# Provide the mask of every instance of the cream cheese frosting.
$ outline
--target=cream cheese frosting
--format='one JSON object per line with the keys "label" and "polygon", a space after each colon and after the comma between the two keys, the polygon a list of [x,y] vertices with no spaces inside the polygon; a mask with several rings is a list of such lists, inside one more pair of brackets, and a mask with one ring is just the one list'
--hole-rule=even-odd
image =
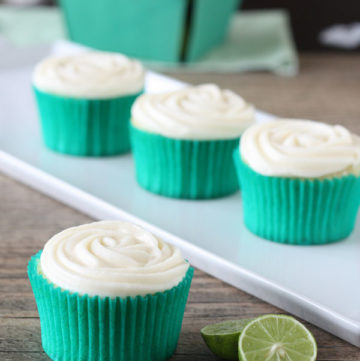
{"label": "cream cheese frosting", "polygon": [[341,125],[330,125],[315,121],[303,120],[280,119],[273,121],[254,125],[247,129],[241,137],[240,148],[240,154],[242,158],[252,169],[261,174],[271,176],[297,177],[308,178],[330,177],[349,173],[359,175],[360,171],[360,137],[352,133]]}
{"label": "cream cheese frosting", "polygon": [[255,114],[254,107],[246,102],[242,97],[229,90],[224,90],[213,84],[207,84],[203,85],[183,88],[177,91],[158,94],[144,94],[137,99],[132,109],[132,124],[137,128],[150,132],[160,134],[167,137],[185,139],[223,139],[239,137],[246,127],[253,123]]}
{"label": "cream cheese frosting", "polygon": [[87,52],[75,55],[51,57],[45,59],[36,66],[33,76],[33,83],[35,87],[42,91],[65,96],[91,98],[106,98],[134,94],[142,90],[144,86],[144,70],[140,62],[129,58],[121,54],[101,52]]}
{"label": "cream cheese frosting", "polygon": [[40,272],[52,283],[64,289],[82,294],[116,297],[122,297],[152,294],[170,289],[178,284],[184,277],[188,269],[189,265],[184,259],[179,249],[163,241],[140,227],[130,223],[118,221],[101,221],[67,229],[53,236],[46,244],[40,258]]}

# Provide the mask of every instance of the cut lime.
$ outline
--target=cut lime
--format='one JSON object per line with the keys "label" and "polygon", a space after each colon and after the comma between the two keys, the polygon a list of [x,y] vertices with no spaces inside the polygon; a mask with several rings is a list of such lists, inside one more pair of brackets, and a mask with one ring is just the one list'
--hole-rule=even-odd
{"label": "cut lime", "polygon": [[201,334],[205,342],[209,348],[214,354],[223,359],[228,360],[238,360],[238,342],[240,334],[244,328],[252,319],[243,319],[245,320],[226,321],[219,323],[209,325],[201,329]]}
{"label": "cut lime", "polygon": [[239,338],[239,360],[244,361],[312,361],[316,360],[317,352],[317,347],[315,339],[308,329],[298,321],[292,317],[284,315],[266,315],[257,318],[247,324]]}

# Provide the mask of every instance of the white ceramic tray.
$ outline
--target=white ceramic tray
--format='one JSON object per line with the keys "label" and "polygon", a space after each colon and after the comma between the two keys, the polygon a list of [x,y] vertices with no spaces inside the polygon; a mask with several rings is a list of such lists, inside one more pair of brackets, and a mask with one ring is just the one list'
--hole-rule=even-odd
{"label": "white ceramic tray", "polygon": [[[30,87],[31,66],[0,72],[0,170],[28,185],[98,219],[122,219],[136,222],[181,248],[185,256],[192,264],[208,273],[315,324],[360,347],[360,217],[353,235],[345,241],[325,246],[303,247],[281,245],[258,238],[245,229],[242,219],[241,193],[222,199],[202,201],[175,200],[153,195],[139,188],[135,182],[131,155],[103,158],[80,158],[56,154],[46,149],[41,140],[35,106]],[[154,74],[149,74],[147,80],[147,91],[158,91],[180,87],[182,83]],[[259,112],[257,120],[266,120],[269,116]]]}

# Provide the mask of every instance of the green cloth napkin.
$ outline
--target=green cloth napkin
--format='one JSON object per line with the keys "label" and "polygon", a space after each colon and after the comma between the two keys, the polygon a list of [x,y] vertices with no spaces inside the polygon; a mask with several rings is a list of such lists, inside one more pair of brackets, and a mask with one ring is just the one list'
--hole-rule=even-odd
{"label": "green cloth napkin", "polygon": [[[169,71],[174,70],[205,72],[211,71],[220,72],[233,72],[259,70],[271,71],[277,74],[290,76],[296,74],[298,70],[298,60],[289,24],[287,12],[282,10],[262,10],[260,11],[242,11],[234,16],[226,39],[223,44],[215,48],[198,61],[185,64],[180,63],[149,62],[144,60],[145,64],[152,69]],[[29,46],[50,43],[56,40],[66,38],[62,15],[59,9],[55,7],[20,7],[0,6],[0,36],[18,46]]]}

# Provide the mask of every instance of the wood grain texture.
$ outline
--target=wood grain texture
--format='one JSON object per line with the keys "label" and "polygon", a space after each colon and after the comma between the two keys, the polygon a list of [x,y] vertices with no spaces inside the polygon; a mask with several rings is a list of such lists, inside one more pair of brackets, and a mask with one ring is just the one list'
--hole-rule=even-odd
{"label": "wood grain texture", "polygon": [[[41,248],[49,237],[65,228],[91,221],[90,218],[14,181],[4,175],[0,176],[0,361],[45,361],[50,359],[42,352],[40,337],[40,326],[36,307],[26,273],[27,260]],[[358,98],[360,91],[360,75],[359,56],[346,56],[308,55],[302,57],[302,74],[295,78],[282,78],[263,73],[233,75],[210,75],[178,74],[177,78],[193,83],[214,82],[237,91],[261,109],[284,116],[294,116],[342,123],[360,134],[360,105]],[[195,361],[216,360],[203,343],[199,333],[200,328],[207,324],[228,319],[253,317],[262,314],[284,312],[252,296],[234,288],[200,271],[196,270],[185,315],[183,326],[176,354],[172,357],[171,361]],[[353,346],[307,323],[317,340],[319,349],[318,361],[341,361],[360,360],[360,349]]]}

